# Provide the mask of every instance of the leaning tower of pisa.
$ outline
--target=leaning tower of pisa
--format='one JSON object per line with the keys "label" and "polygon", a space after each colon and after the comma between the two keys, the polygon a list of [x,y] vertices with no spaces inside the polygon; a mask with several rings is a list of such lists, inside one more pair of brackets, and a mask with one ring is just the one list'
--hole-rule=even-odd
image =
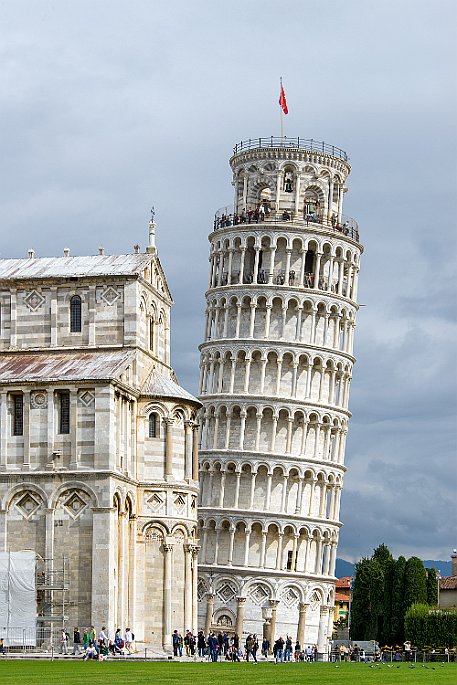
{"label": "leaning tower of pisa", "polygon": [[237,143],[230,161],[235,192],[234,206],[217,211],[210,237],[210,273],[207,299],[205,339],[201,346],[200,398],[203,404],[200,462],[200,498],[199,621],[201,627],[272,638],[289,634],[303,646],[316,644],[324,659],[333,625],[336,550],[338,541],[340,497],[345,473],[344,456],[349,417],[348,402],[353,363],[353,337],[357,308],[357,284],[362,247],[356,222],[343,214],[343,199],[350,167],[346,153],[338,148],[311,140],[263,138]]}

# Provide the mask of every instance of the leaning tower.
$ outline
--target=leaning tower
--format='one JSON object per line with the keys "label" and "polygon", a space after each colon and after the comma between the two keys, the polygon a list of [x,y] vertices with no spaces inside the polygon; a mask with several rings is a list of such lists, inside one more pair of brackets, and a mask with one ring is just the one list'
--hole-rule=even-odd
{"label": "leaning tower", "polygon": [[207,630],[226,630],[243,635],[252,632],[270,639],[288,634],[303,645],[316,644],[324,659],[332,631],[340,498],[345,470],[344,457],[349,416],[348,402],[353,363],[353,337],[357,308],[357,282],[362,249],[356,222],[342,213],[346,181],[351,168],[346,153],[338,148],[311,140],[280,138],[261,138],[236,144],[230,162],[235,193],[234,206],[217,211],[210,237],[210,273],[207,299],[205,340],[201,346],[200,398],[203,404],[200,462],[200,500],[199,622]]}

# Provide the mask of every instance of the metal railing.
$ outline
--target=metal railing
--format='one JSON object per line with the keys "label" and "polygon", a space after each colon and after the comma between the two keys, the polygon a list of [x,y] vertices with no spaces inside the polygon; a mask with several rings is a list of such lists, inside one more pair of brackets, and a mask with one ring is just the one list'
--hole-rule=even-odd
{"label": "metal railing", "polygon": [[298,228],[303,228],[303,226],[322,226],[338,234],[344,235],[358,242],[360,241],[360,236],[358,224],[356,220],[346,215],[341,215],[341,222],[333,218],[329,220],[321,217],[315,214],[301,214],[300,218],[295,218],[292,212],[288,210],[276,212],[272,210],[265,212],[254,210],[250,213],[246,212],[238,214],[230,207],[221,207],[215,214],[213,226],[215,231],[228,227],[241,225],[262,224],[283,224],[286,222],[291,225]]}
{"label": "metal railing", "polygon": [[298,137],[294,138],[269,136],[271,137],[248,139],[236,144],[233,149],[233,154],[235,155],[246,150],[262,148],[299,149],[328,155],[339,158],[348,163],[349,158],[346,152],[339,148],[321,141],[317,141],[313,139],[305,139]]}

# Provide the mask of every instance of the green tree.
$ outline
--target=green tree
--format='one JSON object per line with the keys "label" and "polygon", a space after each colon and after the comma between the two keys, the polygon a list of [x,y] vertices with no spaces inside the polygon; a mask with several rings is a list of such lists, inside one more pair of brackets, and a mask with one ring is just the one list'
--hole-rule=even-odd
{"label": "green tree", "polygon": [[426,581],[427,603],[431,606],[437,606],[438,602],[438,577],[435,568],[426,569]]}
{"label": "green tree", "polygon": [[405,581],[404,602],[405,612],[413,603],[426,604],[427,602],[427,596],[426,573],[423,563],[418,557],[413,556],[408,559],[405,568]]}
{"label": "green tree", "polygon": [[376,559],[367,559],[365,558],[356,564],[356,572],[353,590],[351,613],[351,638],[358,640],[378,639],[378,627],[379,617],[382,613],[383,609],[383,573],[381,565]]}
{"label": "green tree", "polygon": [[395,563],[392,580],[391,625],[390,643],[395,644],[402,644],[404,640],[404,600],[406,559],[401,555]]}
{"label": "green tree", "polygon": [[382,569],[383,576],[382,589],[382,606],[377,618],[377,625],[376,638],[384,644],[391,641],[392,592],[393,580],[393,576],[395,565],[394,559],[390,551],[386,545],[382,543],[373,551],[372,560],[376,560],[380,565]]}

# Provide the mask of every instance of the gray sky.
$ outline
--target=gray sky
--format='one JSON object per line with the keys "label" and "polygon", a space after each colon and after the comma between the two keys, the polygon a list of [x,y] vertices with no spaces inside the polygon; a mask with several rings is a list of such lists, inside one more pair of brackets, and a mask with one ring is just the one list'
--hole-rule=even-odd
{"label": "gray sky", "polygon": [[233,145],[241,139],[279,134],[278,80],[283,77],[290,112],[286,119],[286,135],[322,140],[347,150],[353,166],[344,211],[358,220],[364,247],[359,293],[361,303],[355,340],[356,365],[351,390],[351,421],[346,459],[348,467],[341,511],[344,526],[338,555],[353,561],[384,541],[394,553],[446,560],[457,543],[456,476],[456,180],[456,54],[457,3],[453,0],[289,0],[285,2],[266,0],[169,0],[165,3],[154,0],[0,0],[0,155],[0,257],[23,257],[32,246],[38,256],[59,255],[67,245],[73,254],[95,254],[100,244],[110,254],[130,252],[137,241],[145,248],[150,206],[155,204],[159,252],[176,303],[173,314],[173,364],[183,386],[196,393],[205,291],[208,278],[208,240],[214,210],[233,201],[229,160]]}

